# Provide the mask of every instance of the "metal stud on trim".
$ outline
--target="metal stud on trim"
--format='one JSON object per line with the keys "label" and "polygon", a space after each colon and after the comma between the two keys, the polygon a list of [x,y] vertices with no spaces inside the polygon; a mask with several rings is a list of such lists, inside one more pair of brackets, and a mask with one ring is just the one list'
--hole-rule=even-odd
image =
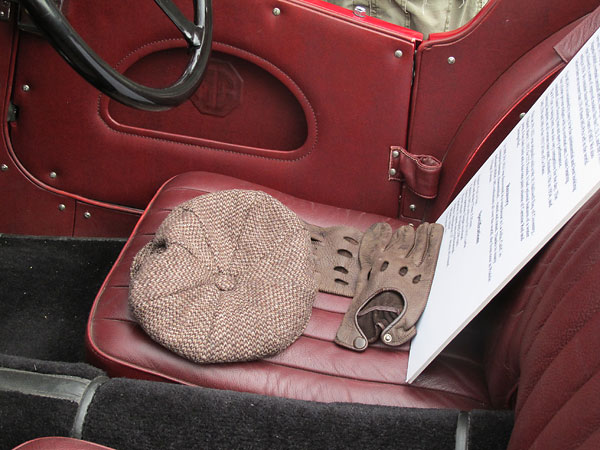
{"label": "metal stud on trim", "polygon": [[412,212],[416,211],[417,208],[415,204],[413,204],[409,205],[409,207],[410,211],[414,211]]}
{"label": "metal stud on trim", "polygon": [[87,219],[91,218],[91,213],[87,211],[83,213],[83,215],[85,219]]}
{"label": "metal stud on trim", "polygon": [[367,8],[361,5],[357,5],[354,9],[354,15],[358,17],[362,18],[366,17],[367,13]]}
{"label": "metal stud on trim", "polygon": [[3,163],[0,167],[0,170],[3,171],[7,171],[9,169],[8,165],[4,164]]}
{"label": "metal stud on trim", "polygon": [[525,112],[521,112],[523,113],[520,113],[519,118],[522,119],[525,117],[526,113]]}
{"label": "metal stud on trim", "polygon": [[58,210],[60,211],[64,211],[66,208],[67,207],[63,204],[59,204],[58,206]]}
{"label": "metal stud on trim", "polygon": [[272,15],[279,16],[281,14],[281,10],[279,8],[275,7],[272,12],[274,14]]}
{"label": "metal stud on trim", "polygon": [[456,60],[456,58],[452,56],[450,56],[447,61],[449,65],[455,64]]}
{"label": "metal stud on trim", "polygon": [[30,86],[28,84],[24,84],[23,86],[22,84],[22,89],[24,92],[28,92],[30,90]]}
{"label": "metal stud on trim", "polygon": [[52,179],[56,179],[57,177],[57,173],[53,171],[49,173],[49,177]]}
{"label": "metal stud on trim", "polygon": [[394,158],[398,158],[400,153],[399,152],[398,150],[394,150],[392,153],[392,157]]}
{"label": "metal stud on trim", "polygon": [[395,51],[394,54],[396,58],[401,58],[403,56],[403,52],[399,49]]}
{"label": "metal stud on trim", "polygon": [[395,176],[397,172],[396,169],[393,168],[389,170],[389,175],[391,176]]}

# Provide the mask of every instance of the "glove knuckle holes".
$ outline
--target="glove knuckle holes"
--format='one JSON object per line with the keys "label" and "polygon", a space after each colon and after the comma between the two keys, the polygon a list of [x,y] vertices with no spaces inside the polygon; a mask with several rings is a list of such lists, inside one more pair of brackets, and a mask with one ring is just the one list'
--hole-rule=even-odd
{"label": "glove knuckle holes", "polygon": [[344,240],[345,240],[350,243],[354,245],[359,245],[359,242],[355,239],[351,237],[347,236],[344,236]]}
{"label": "glove knuckle holes", "polygon": [[351,252],[345,249],[338,249],[337,253],[342,256],[349,258],[353,258],[353,256]]}
{"label": "glove knuckle holes", "polygon": [[341,279],[337,278],[333,281],[335,281],[335,283],[342,285],[347,286],[349,283]]}
{"label": "glove knuckle holes", "polygon": [[399,274],[401,276],[405,276],[408,272],[408,267],[404,266],[401,269],[400,267]]}
{"label": "glove knuckle holes", "polygon": [[334,266],[334,271],[336,271],[344,274],[348,274],[349,272],[345,267],[341,266],[336,266],[335,268]]}
{"label": "glove knuckle holes", "polygon": [[388,261],[384,261],[381,266],[380,269],[381,272],[383,272],[388,268],[389,264],[389,262]]}
{"label": "glove knuckle holes", "polygon": [[421,279],[421,275],[420,274],[416,276],[412,279],[413,284],[415,284],[419,283]]}

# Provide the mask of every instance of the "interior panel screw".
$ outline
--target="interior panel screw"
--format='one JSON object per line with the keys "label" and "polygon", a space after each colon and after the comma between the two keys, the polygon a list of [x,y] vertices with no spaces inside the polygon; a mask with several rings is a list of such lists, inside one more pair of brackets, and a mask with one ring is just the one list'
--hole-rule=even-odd
{"label": "interior panel screw", "polygon": [[394,150],[393,152],[392,150],[392,157],[394,158],[398,158],[399,156],[399,152],[398,150]]}
{"label": "interior panel screw", "polygon": [[9,167],[7,166],[9,165],[3,164],[0,166],[0,170],[3,171],[7,171]]}
{"label": "interior panel screw", "polygon": [[519,118],[522,119],[525,117],[526,113],[525,112],[521,112],[523,113],[520,113]]}
{"label": "interior panel screw", "polygon": [[403,52],[399,49],[395,51],[394,54],[396,58],[401,58],[403,56]]}
{"label": "interior panel screw", "polygon": [[413,212],[416,211],[417,208],[415,204],[413,204],[409,205],[410,212],[411,211]]}
{"label": "interior panel screw", "polygon": [[456,60],[456,58],[452,56],[450,56],[447,61],[449,65],[455,64]]}
{"label": "interior panel screw", "polygon": [[58,210],[60,211],[64,211],[66,208],[67,207],[63,204],[59,204],[58,206]]}
{"label": "interior panel screw", "polygon": [[272,12],[273,12],[273,15],[278,16],[281,14],[281,10],[279,8],[275,7]]}
{"label": "interior panel screw", "polygon": [[24,84],[23,86],[22,84],[22,89],[24,92],[28,92],[30,90],[30,86],[28,84]]}
{"label": "interior panel screw", "polygon": [[53,171],[49,173],[49,177],[52,179],[56,179],[57,177],[57,173]]}
{"label": "interior panel screw", "polygon": [[91,213],[87,211],[83,213],[83,215],[85,219],[87,219],[91,218]]}
{"label": "interior panel screw", "polygon": [[397,172],[396,169],[393,168],[389,170],[389,175],[391,176],[395,176]]}

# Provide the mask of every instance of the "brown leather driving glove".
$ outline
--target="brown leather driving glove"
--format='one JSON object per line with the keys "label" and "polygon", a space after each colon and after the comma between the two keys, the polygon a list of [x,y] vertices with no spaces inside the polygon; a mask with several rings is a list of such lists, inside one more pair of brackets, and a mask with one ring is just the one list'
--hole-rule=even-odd
{"label": "brown leather driving glove", "polygon": [[369,344],[381,339],[385,345],[398,346],[409,340],[416,334],[415,325],[426,305],[436,266],[444,228],[438,224],[423,223],[416,229],[411,226],[402,226],[393,233],[389,223],[377,223],[370,227],[364,235],[359,248],[360,271],[356,286],[356,293],[336,335],[336,343],[348,348],[359,351],[365,350]]}
{"label": "brown leather driving glove", "polygon": [[358,274],[360,269],[358,259],[359,245],[363,236],[362,232],[354,228],[346,226],[336,226],[324,228],[304,222],[305,227],[309,230],[315,261],[318,285],[320,291],[348,297],[354,297]]}

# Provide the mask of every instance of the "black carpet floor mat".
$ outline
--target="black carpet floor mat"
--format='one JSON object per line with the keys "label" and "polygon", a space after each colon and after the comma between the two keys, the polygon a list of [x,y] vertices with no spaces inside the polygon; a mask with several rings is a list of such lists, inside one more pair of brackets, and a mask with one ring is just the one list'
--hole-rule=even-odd
{"label": "black carpet floor mat", "polygon": [[56,361],[76,362],[85,360],[84,336],[87,319],[93,301],[98,290],[124,244],[124,240],[31,237],[0,235],[0,353]]}
{"label": "black carpet floor mat", "polygon": [[[456,433],[459,411],[447,409],[428,409],[402,408],[349,403],[320,403],[148,381],[121,379],[112,379],[99,387],[89,408],[83,429],[83,438],[112,448],[133,450],[224,449],[362,449],[454,450]],[[513,422],[513,411],[474,411],[469,417],[468,448],[474,450],[506,450]]]}
{"label": "black carpet floor mat", "polygon": [[453,449],[458,411],[452,410],[410,409],[346,403],[329,404],[267,397],[257,395],[135,380],[114,379],[100,386],[95,395],[87,415],[82,438],[114,448],[132,450],[227,449],[387,449],[437,450]]}
{"label": "black carpet floor mat", "polygon": [[0,392],[0,450],[7,450],[12,449],[18,445],[35,438],[47,436],[64,436],[68,437],[77,411],[77,404],[69,401],[23,394],[18,392]]}
{"label": "black carpet floor mat", "polygon": [[[11,449],[26,441],[45,436],[70,436],[78,406],[77,402],[41,395],[42,390],[48,392],[47,388],[40,386],[40,395],[27,394],[8,390],[0,382],[0,450]],[[64,363],[32,359],[0,354],[0,368],[37,373],[59,375],[81,378],[91,380],[105,375],[104,371],[83,363]]]}

